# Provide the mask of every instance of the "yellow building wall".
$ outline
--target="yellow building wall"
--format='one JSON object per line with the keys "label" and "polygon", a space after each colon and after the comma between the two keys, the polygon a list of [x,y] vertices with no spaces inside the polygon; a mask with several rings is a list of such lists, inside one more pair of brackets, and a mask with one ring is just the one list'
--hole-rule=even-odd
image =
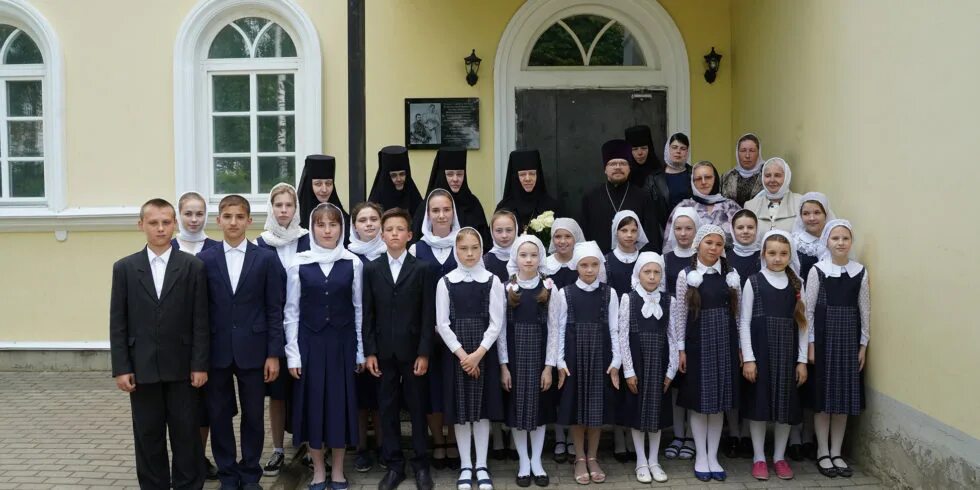
{"label": "yellow building wall", "polygon": [[975,352],[980,340],[976,317],[975,279],[980,273],[980,263],[974,256],[980,228],[970,220],[976,213],[976,186],[980,178],[973,159],[980,153],[980,141],[976,136],[980,96],[975,89],[980,69],[974,61],[980,40],[980,3],[969,0],[891,2],[886,0],[791,2],[780,0],[739,0],[733,6],[734,71],[733,128],[755,128],[763,135],[766,156],[782,155],[794,168],[794,191],[820,190],[827,193],[837,215],[850,219],[855,226],[857,255],[872,273],[872,326],[867,371],[870,387],[972,436],[980,438],[980,393],[976,390],[980,361]]}

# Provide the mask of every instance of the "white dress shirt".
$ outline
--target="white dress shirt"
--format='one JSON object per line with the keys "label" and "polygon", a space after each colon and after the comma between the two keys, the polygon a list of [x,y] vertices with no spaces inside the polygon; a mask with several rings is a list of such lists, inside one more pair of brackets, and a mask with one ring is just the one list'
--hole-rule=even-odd
{"label": "white dress shirt", "polygon": [[297,253],[298,244],[298,240],[295,240],[287,244],[281,246],[275,247],[275,249],[282,265],[287,269],[291,264],[293,259]]}
{"label": "white dress shirt", "polygon": [[[595,291],[600,285],[600,280],[596,280],[591,284],[584,283],[580,278],[576,282],[563,288],[551,302],[556,305],[554,309],[549,308],[549,316],[554,313],[555,317],[552,321],[558,326],[557,368],[567,368],[564,357],[566,328],[567,324],[567,302],[566,289],[576,287],[586,292]],[[620,368],[621,364],[619,333],[619,297],[614,288],[610,287],[610,295],[607,321],[611,339],[612,353],[612,360],[609,367]]]}
{"label": "white dress shirt", "polygon": [[[744,362],[752,362],[756,361],[752,344],[751,333],[751,326],[754,302],[754,292],[751,281],[747,280],[742,293],[741,300],[739,330],[740,345]],[[780,290],[790,287],[788,278],[785,272],[774,272],[763,266],[761,273],[764,279],[773,287]],[[799,332],[798,343],[798,363],[806,363],[809,334],[806,329]]]}
{"label": "white dress shirt", "polygon": [[241,274],[248,242],[247,240],[243,240],[238,246],[233,247],[224,241],[222,242],[232,291],[233,295],[236,291]]}
{"label": "white dress shirt", "polygon": [[[302,367],[301,357],[298,344],[298,331],[300,319],[300,310],[301,288],[298,265],[291,265],[287,270],[287,291],[286,304],[284,310],[284,324],[286,339],[285,350],[288,368],[298,368]],[[352,297],[357,345],[356,350],[356,364],[364,363],[362,331],[362,274],[363,268],[362,261],[355,257],[351,260],[353,266]],[[322,264],[319,265],[324,275],[328,277],[334,263]]]}
{"label": "white dress shirt", "polygon": [[[478,272],[475,277],[457,268],[445,276],[451,283],[468,282],[474,282],[485,283],[492,280],[489,303],[489,323],[480,344],[484,349],[489,350],[497,340],[506,318],[506,312],[504,288],[497,277],[484,269]],[[443,340],[449,350],[454,353],[462,347],[451,327],[450,316],[450,301],[448,289],[444,281],[440,280],[437,283],[436,300],[436,330]]]}
{"label": "white dress shirt", "polygon": [[390,271],[394,283],[396,283],[400,274],[401,269],[404,264],[404,261],[406,257],[407,251],[403,251],[399,257],[392,257],[390,253],[387,253]]}
{"label": "white dress shirt", "polygon": [[147,246],[146,248],[150,265],[151,272],[158,300],[161,295],[165,277],[166,268],[168,264],[173,248],[169,247],[164,253],[158,256]]}

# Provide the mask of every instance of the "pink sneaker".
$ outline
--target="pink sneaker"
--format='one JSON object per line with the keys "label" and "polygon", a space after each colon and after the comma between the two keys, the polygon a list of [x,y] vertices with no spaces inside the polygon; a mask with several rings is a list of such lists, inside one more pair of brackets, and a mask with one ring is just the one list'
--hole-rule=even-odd
{"label": "pink sneaker", "polygon": [[764,461],[758,461],[753,463],[752,471],[751,473],[754,478],[761,481],[765,481],[769,479],[769,469],[767,463]]}
{"label": "pink sneaker", "polygon": [[[780,479],[785,480],[794,479],[794,473],[786,460],[782,460],[774,462],[775,472],[776,476]],[[754,471],[753,474],[754,477]]]}

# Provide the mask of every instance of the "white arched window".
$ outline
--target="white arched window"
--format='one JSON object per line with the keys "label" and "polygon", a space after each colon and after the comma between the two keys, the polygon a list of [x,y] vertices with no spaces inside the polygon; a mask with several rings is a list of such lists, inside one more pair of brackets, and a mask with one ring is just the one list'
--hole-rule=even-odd
{"label": "white arched window", "polygon": [[47,22],[34,8],[19,0],[1,0],[0,5],[0,207],[4,208],[3,215],[16,215],[22,213],[16,209],[31,207],[48,207],[56,211],[63,207],[63,172],[61,158],[62,134],[61,130],[62,100],[61,60],[56,37]]}
{"label": "white arched window", "polygon": [[202,191],[213,202],[228,194],[243,194],[257,204],[264,203],[266,193],[278,182],[296,183],[303,155],[321,152],[320,53],[316,33],[306,16],[289,0],[207,0],[200,3],[184,23],[176,48],[175,89],[176,182],[178,194],[190,190]]}

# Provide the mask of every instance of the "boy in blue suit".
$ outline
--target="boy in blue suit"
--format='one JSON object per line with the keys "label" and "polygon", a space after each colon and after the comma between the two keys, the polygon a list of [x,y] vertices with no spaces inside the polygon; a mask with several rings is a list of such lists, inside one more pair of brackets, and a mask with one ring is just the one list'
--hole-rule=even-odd
{"label": "boy in blue suit", "polygon": [[[211,333],[209,382],[207,386],[207,403],[211,424],[212,452],[217,465],[222,489],[258,490],[262,471],[259,460],[263,446],[264,430],[264,384],[274,381],[279,374],[279,357],[284,356],[282,283],[277,253],[257,247],[246,239],[245,232],[251,223],[249,202],[240,196],[230,194],[220,201],[217,222],[224,235],[222,245],[201,252],[198,256],[204,263],[208,279],[209,319]],[[241,408],[241,461],[237,462],[233,418],[236,412],[234,377],[238,382],[238,397]]]}

